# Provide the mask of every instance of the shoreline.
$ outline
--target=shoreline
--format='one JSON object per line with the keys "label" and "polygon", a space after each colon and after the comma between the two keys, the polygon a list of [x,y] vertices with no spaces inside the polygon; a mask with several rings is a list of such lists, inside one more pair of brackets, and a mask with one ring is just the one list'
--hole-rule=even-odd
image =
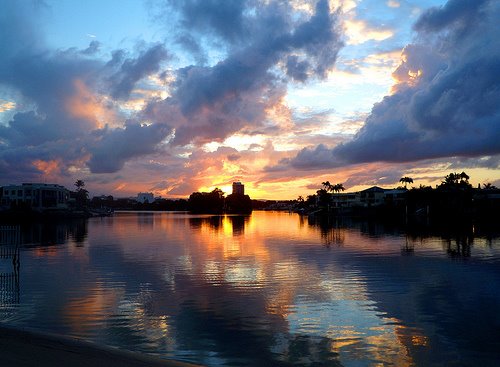
{"label": "shoreline", "polygon": [[150,355],[127,351],[112,347],[99,345],[89,341],[48,333],[44,333],[29,329],[18,329],[0,323],[0,351],[2,367],[47,367],[51,366],[72,367],[100,366],[107,367],[200,367],[202,366],[178,361],[161,359]]}

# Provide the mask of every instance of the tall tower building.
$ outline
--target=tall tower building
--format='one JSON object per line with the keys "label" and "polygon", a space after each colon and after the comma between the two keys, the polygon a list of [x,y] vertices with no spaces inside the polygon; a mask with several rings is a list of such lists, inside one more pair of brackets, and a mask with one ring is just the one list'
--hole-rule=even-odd
{"label": "tall tower building", "polygon": [[244,185],[240,182],[233,182],[232,187],[232,194],[240,195],[244,195]]}

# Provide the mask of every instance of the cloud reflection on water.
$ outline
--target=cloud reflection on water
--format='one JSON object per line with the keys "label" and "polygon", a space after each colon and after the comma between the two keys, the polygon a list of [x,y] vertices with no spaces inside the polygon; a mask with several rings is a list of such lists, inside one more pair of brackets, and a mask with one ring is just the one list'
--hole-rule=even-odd
{"label": "cloud reflection on water", "polygon": [[[486,312],[478,320],[486,321],[499,297],[489,293],[491,287],[500,284],[499,275],[490,262],[499,258],[498,240],[475,239],[469,257],[481,265],[450,261],[443,243],[449,243],[453,236],[425,237],[406,236],[401,229],[366,223],[321,223],[309,222],[293,214],[256,212],[251,216],[192,216],[188,214],[156,213],[118,213],[114,217],[89,219],[83,247],[75,241],[83,235],[63,235],[65,245],[55,246],[50,260],[38,256],[36,248],[25,246],[22,253],[21,270],[22,274],[21,303],[18,307],[0,306],[2,314],[9,314],[8,322],[79,336],[124,348],[211,365],[243,363],[269,365],[311,365],[315,362],[324,365],[348,365],[359,362],[404,365],[424,365],[438,358],[432,351],[442,350],[442,361],[460,357],[456,348],[462,348],[467,341],[467,334],[461,333],[461,339],[454,338],[464,325],[472,326],[470,311],[480,304]],[[469,332],[477,337],[495,325],[487,325]],[[413,247],[412,256],[402,256],[402,250],[409,242]],[[493,349],[491,342],[480,349],[488,357]],[[492,286],[480,285],[483,279],[490,279]],[[453,313],[454,308],[460,310],[466,317]],[[60,232],[48,230],[57,239]]]}

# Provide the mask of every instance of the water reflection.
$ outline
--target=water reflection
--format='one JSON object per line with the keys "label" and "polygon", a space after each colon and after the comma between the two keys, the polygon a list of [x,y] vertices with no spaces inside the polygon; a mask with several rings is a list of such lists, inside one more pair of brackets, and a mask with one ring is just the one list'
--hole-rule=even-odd
{"label": "water reflection", "polygon": [[20,299],[19,271],[20,267],[20,257],[19,253],[20,237],[19,226],[0,226],[0,305],[18,304]]}
{"label": "water reflection", "polygon": [[20,244],[26,246],[37,246],[42,247],[56,245],[62,245],[69,241],[73,241],[78,245],[84,245],[88,232],[88,222],[84,219],[76,219],[74,220],[67,220],[36,222],[30,222],[19,224],[20,236]]}
{"label": "water reflection", "polygon": [[[428,228],[423,231],[384,223],[310,219],[292,214],[256,212],[249,216],[195,216],[184,213],[118,213],[113,217],[91,219],[82,223],[56,223],[22,229],[24,241],[21,250],[23,280],[18,307],[0,301],[1,318],[14,325],[33,327],[80,337],[128,349],[209,365],[317,366],[386,365],[406,366],[454,363],[487,365],[497,358],[498,341],[487,338],[499,329],[496,314],[500,299],[496,289],[500,284],[498,265],[500,251],[498,237],[477,228],[458,233]],[[40,248],[55,249],[50,256],[41,256]],[[465,256],[471,261],[449,261],[452,256]]]}
{"label": "water reflection", "polygon": [[234,215],[228,217],[232,225],[232,232],[233,236],[240,236],[244,234],[245,223],[248,222],[249,216],[247,216]]}
{"label": "water reflection", "polygon": [[139,228],[144,229],[152,228],[154,225],[155,216],[153,212],[139,212],[135,214],[137,219],[137,224]]}

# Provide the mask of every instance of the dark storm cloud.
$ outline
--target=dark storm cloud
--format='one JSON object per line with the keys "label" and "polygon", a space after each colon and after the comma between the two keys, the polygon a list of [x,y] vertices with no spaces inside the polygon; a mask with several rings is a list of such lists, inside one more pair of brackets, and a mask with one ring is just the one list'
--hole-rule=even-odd
{"label": "dark storm cloud", "polygon": [[[336,24],[337,14],[331,13],[327,1],[322,0],[317,3],[314,15],[296,20],[292,20],[290,4],[282,3],[263,4],[258,2],[231,4],[227,10],[221,11],[219,1],[192,1],[188,3],[191,13],[181,6],[184,22],[188,27],[188,35],[193,29],[211,31],[227,41],[228,52],[226,58],[212,66],[190,66],[179,70],[172,96],[161,102],[151,104],[147,110],[147,116],[153,120],[165,121],[177,127],[174,143],[183,145],[195,141],[223,140],[228,135],[249,126],[260,126],[266,118],[266,110],[279,102],[286,92],[286,74],[304,82],[311,78],[324,78],[329,68],[333,66],[342,43]],[[197,15],[203,10],[208,16],[202,22]],[[224,32],[228,25],[237,30],[229,35]],[[277,72],[279,67],[284,67],[284,75]],[[177,118],[168,120],[169,115]],[[245,32],[236,31],[242,28]],[[231,12],[229,17],[225,12]]]}
{"label": "dark storm cloud", "polygon": [[92,150],[92,156],[88,164],[93,173],[110,173],[115,172],[121,169],[127,160],[135,157],[153,153],[157,144],[161,142],[171,131],[168,126],[160,124],[146,125],[142,125],[135,121],[127,121],[123,128],[110,129],[106,128],[99,131],[100,138]]}
{"label": "dark storm cloud", "polygon": [[395,87],[395,94],[386,97],[374,106],[364,125],[352,140],[331,149],[321,146],[311,149],[304,149],[290,162],[295,168],[312,169],[343,166],[347,164],[378,161],[403,162],[433,158],[458,156],[471,157],[500,154],[500,64],[500,40],[497,35],[500,16],[500,3],[493,1],[474,2],[451,0],[443,7],[431,9],[423,13],[416,26],[419,31],[416,44],[407,46],[404,51],[404,61],[393,74],[399,82]]}
{"label": "dark storm cloud", "polygon": [[[111,76],[110,80],[112,84],[111,89],[111,95],[116,99],[128,99],[128,98],[136,83],[140,80],[159,71],[161,62],[167,59],[168,53],[164,46],[160,44],[158,44],[151,47],[142,53],[135,59],[127,59],[123,61],[118,72]],[[111,64],[124,56],[123,54],[119,53],[112,56]]]}

